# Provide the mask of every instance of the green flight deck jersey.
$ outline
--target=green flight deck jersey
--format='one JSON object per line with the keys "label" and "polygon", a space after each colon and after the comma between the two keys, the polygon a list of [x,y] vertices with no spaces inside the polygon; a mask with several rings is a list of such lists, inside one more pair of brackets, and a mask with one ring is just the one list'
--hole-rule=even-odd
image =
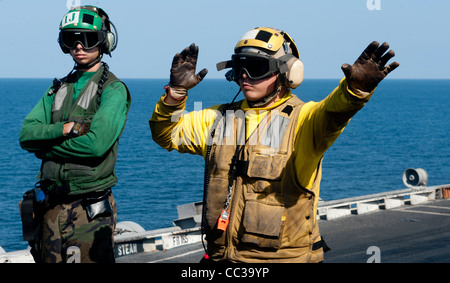
{"label": "green flight deck jersey", "polygon": [[[118,180],[114,171],[118,150],[118,141],[126,122],[127,115],[131,102],[131,97],[126,85],[109,72],[103,85],[103,90],[99,99],[98,87],[104,69],[103,65],[97,72],[83,72],[79,71],[67,77],[58,90],[53,91],[54,86],[52,86],[25,119],[20,134],[19,140],[22,148],[33,153],[43,161],[37,179],[51,181],[57,186],[66,188],[68,196],[107,189],[115,185]],[[89,130],[86,134],[75,137],[63,136],[64,123],[77,122],[90,125]]]}

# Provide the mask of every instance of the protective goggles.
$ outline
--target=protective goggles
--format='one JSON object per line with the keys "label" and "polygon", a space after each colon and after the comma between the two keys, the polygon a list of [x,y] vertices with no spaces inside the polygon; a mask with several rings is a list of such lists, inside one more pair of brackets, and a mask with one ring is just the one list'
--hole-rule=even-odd
{"label": "protective goggles", "polygon": [[105,33],[101,31],[79,30],[62,30],[59,35],[59,40],[61,44],[65,47],[70,49],[74,49],[79,42],[83,47],[83,48],[88,50],[96,47],[100,45],[105,39]]}
{"label": "protective goggles", "polygon": [[276,59],[271,57],[261,56],[249,54],[236,54],[232,56],[232,67],[235,75],[239,78],[242,76],[242,72],[245,71],[248,77],[253,80],[259,80],[267,78],[275,74],[280,71],[281,60]]}

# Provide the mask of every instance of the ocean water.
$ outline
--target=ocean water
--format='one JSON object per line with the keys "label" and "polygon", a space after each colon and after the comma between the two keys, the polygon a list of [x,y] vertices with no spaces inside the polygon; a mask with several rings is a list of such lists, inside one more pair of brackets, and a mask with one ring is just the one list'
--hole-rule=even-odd
{"label": "ocean water", "polygon": [[[335,143],[325,154],[320,198],[330,200],[395,190],[403,189],[402,174],[406,168],[424,168],[429,174],[429,185],[450,184],[450,80],[385,80],[379,87],[369,103],[355,116]],[[132,95],[132,105],[120,143],[119,156],[116,167],[119,182],[113,190],[118,206],[118,221],[134,221],[148,230],[172,226],[172,220],[177,218],[176,205],[202,200],[204,162],[200,156],[168,152],[152,141],[148,121],[167,81],[156,79],[125,79]],[[27,243],[22,241],[21,226],[18,204],[26,190],[33,188],[40,163],[34,155],[21,149],[17,138],[24,119],[41,97],[51,83],[51,79],[0,79],[0,114],[0,244],[7,252],[26,248]],[[187,110],[194,110],[194,102],[201,102],[203,108],[230,101],[238,91],[237,85],[223,80],[206,79],[190,92]],[[294,92],[304,101],[321,101],[340,83],[336,80],[307,80]]]}

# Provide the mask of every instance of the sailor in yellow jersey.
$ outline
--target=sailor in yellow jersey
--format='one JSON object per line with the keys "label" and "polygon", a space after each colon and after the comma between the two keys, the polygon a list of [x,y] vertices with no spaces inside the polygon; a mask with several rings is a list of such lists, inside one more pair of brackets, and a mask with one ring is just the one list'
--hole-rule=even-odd
{"label": "sailor in yellow jersey", "polygon": [[175,56],[172,65],[169,85],[157,104],[150,121],[153,139],[166,150],[202,155],[205,159],[205,184],[202,229],[206,235],[208,259],[214,261],[245,262],[323,262],[324,242],[320,236],[316,213],[320,190],[321,166],[324,154],[342,132],[349,121],[369,100],[379,82],[390,72],[400,65],[396,62],[386,65],[394,55],[387,43],[372,42],[353,65],[345,64],[341,66],[345,76],[336,88],[322,101],[305,103],[290,91],[303,83],[303,65],[296,45],[288,33],[272,28],[256,28],[244,34],[237,44],[231,60],[217,64],[218,70],[232,68],[225,76],[239,85],[244,95],[244,100],[183,114],[187,98],[187,91],[199,83],[207,73],[206,68],[196,74],[198,47],[193,44]]}

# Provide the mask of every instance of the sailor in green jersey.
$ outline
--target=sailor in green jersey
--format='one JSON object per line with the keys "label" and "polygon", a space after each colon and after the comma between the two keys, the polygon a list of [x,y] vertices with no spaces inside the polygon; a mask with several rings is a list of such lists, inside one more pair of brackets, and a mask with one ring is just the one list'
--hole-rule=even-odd
{"label": "sailor in green jersey", "polygon": [[116,224],[116,206],[111,190],[118,180],[114,169],[118,152],[118,141],[125,125],[127,115],[131,102],[130,94],[125,84],[110,72],[107,64],[101,61],[104,53],[110,55],[117,45],[117,32],[106,13],[100,8],[92,6],[80,6],[72,9],[62,18],[58,42],[63,52],[70,54],[75,62],[75,67],[66,77],[60,80],[55,79],[53,84],[25,119],[19,136],[21,147],[37,156],[42,162],[35,189],[26,193],[21,204],[21,212],[24,231],[24,240],[29,241],[35,262],[114,262],[113,232]]}

